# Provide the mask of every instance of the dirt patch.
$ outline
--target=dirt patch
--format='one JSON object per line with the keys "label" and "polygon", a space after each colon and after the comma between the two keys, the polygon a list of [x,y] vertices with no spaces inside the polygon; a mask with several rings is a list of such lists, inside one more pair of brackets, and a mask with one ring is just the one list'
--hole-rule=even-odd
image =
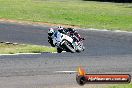
{"label": "dirt patch", "polygon": [[25,24],[29,24],[36,25],[34,24],[41,25],[54,26],[61,26],[66,27],[69,28],[67,27],[76,28],[81,28],[78,26],[73,25],[61,24],[56,24],[45,22],[36,22],[26,21],[16,20],[3,18],[0,18],[0,22],[7,22],[14,23]]}

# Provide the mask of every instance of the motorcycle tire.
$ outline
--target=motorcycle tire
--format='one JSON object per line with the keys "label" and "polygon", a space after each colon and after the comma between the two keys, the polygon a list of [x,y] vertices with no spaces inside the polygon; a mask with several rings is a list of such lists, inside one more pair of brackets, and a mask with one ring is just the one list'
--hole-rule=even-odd
{"label": "motorcycle tire", "polygon": [[64,41],[66,42],[62,45],[65,46],[66,49],[72,53],[73,53],[77,52],[75,50],[68,41]]}
{"label": "motorcycle tire", "polygon": [[57,48],[57,53],[61,53],[63,50],[59,48]]}

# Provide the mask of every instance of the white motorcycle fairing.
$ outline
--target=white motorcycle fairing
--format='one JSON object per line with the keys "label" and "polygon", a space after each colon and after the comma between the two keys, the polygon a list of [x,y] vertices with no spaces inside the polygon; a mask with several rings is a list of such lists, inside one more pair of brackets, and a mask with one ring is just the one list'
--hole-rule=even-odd
{"label": "white motorcycle fairing", "polygon": [[57,31],[57,32],[54,33],[53,42],[54,45],[58,46],[62,45],[65,41],[62,40],[66,40],[70,42],[71,44],[73,41],[74,40],[70,37]]}

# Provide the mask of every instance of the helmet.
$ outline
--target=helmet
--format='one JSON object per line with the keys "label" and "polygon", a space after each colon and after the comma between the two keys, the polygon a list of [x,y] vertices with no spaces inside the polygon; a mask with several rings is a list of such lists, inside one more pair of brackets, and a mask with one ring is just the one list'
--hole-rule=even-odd
{"label": "helmet", "polygon": [[48,35],[51,36],[53,35],[54,31],[53,27],[52,29],[51,27],[48,31]]}

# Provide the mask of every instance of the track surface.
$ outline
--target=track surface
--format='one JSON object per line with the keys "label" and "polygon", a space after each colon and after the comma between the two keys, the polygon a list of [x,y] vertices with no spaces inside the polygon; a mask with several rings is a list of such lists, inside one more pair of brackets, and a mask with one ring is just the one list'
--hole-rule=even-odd
{"label": "track surface", "polygon": [[[79,32],[82,36],[86,38],[85,42],[84,42],[86,49],[84,52],[71,54],[71,53],[54,54],[48,53],[43,53],[40,55],[29,55],[7,56],[0,56],[0,88],[63,88],[61,87],[68,88],[74,88],[78,87],[79,88],[80,86],[76,84],[76,82],[75,78],[76,74],[75,73],[73,74],[57,73],[54,71],[66,71],[64,70],[72,71],[76,71],[78,66],[82,66],[86,69],[88,73],[127,73],[132,74],[132,34],[130,33],[124,33],[106,32],[86,30],[79,30]],[[26,43],[42,45],[49,45],[47,41],[47,29],[50,28],[45,26],[39,25],[35,25],[17,24],[0,22],[0,41],[6,41],[22,43]],[[98,85],[85,85],[84,88],[92,88],[95,86],[100,86]]]}

